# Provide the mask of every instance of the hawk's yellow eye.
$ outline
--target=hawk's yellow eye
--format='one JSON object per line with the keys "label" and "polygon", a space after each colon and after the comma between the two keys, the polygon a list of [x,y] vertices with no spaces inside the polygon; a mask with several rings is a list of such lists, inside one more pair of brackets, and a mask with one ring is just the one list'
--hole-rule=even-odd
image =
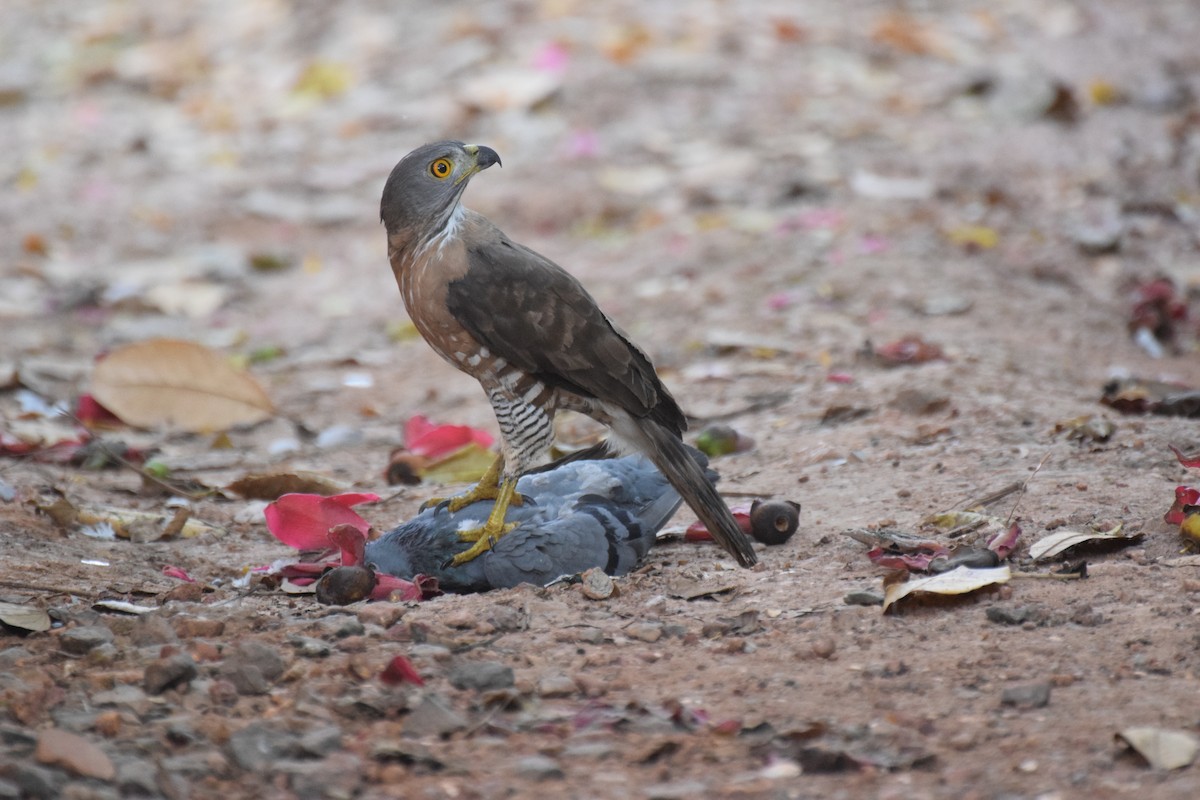
{"label": "hawk's yellow eye", "polygon": [[436,178],[441,179],[445,179],[451,174],[453,167],[451,161],[446,158],[440,158],[431,163],[429,169],[430,173]]}

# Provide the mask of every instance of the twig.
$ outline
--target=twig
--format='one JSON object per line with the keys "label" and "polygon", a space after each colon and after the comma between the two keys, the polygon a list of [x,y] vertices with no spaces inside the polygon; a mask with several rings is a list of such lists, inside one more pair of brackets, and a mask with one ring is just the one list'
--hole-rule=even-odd
{"label": "twig", "polygon": [[1052,447],[1043,457],[1034,470],[1025,481],[1021,484],[1020,491],[1011,511],[1004,524],[1006,528],[1011,524],[1012,519],[1025,495],[1029,483],[1039,472],[1053,452]]}
{"label": "twig", "polygon": [[1024,485],[1021,481],[1016,481],[1007,485],[1000,489],[964,504],[965,508],[985,507],[1001,500],[1015,492],[1022,490]]}
{"label": "twig", "polygon": [[[101,449],[104,454],[122,466],[139,474],[143,479],[155,484],[170,493],[193,501],[203,499],[214,494],[215,490],[209,489],[202,492],[189,492],[162,479],[161,479],[129,461],[111,448],[101,436],[92,433],[91,442]],[[86,429],[86,425],[74,414],[66,410],[59,412],[64,416],[70,419],[80,426]]]}

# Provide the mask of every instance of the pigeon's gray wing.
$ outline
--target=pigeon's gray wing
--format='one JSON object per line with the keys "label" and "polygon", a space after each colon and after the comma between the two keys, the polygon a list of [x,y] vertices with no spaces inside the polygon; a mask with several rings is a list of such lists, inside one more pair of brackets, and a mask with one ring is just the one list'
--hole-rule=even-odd
{"label": "pigeon's gray wing", "polygon": [[[382,572],[408,578],[418,573],[437,577],[444,591],[471,592],[517,585],[523,582],[543,584],[560,576],[598,567],[613,575],[623,575],[635,567],[654,543],[656,533],[676,511],[681,499],[649,461],[640,455],[625,458],[565,463],[553,470],[524,476],[517,487],[527,502],[510,508],[507,521],[518,523],[518,528],[497,541],[493,550],[456,568],[448,565],[449,558],[470,546],[457,538],[457,531],[479,526],[493,507],[490,501],[478,502],[454,514],[430,508],[367,546],[366,561]],[[704,457],[696,452],[698,462],[705,465]]]}
{"label": "pigeon's gray wing", "polygon": [[598,495],[582,495],[574,503],[573,512],[521,535],[520,528],[499,540],[490,554],[483,558],[484,572],[490,585],[499,589],[525,583],[544,584],[564,575],[574,575],[596,567],[613,576],[624,575],[636,567],[655,542],[657,532],[675,512],[681,503],[680,496],[663,481],[662,493],[651,502],[638,508]]}

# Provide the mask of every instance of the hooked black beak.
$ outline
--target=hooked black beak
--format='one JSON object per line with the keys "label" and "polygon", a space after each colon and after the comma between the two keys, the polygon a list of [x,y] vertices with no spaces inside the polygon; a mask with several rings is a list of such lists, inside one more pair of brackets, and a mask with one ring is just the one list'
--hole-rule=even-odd
{"label": "hooked black beak", "polygon": [[476,163],[476,170],[480,171],[494,165],[498,165],[502,166],[501,160],[497,152],[493,149],[489,147],[481,145],[466,145],[464,148],[469,154],[475,157]]}

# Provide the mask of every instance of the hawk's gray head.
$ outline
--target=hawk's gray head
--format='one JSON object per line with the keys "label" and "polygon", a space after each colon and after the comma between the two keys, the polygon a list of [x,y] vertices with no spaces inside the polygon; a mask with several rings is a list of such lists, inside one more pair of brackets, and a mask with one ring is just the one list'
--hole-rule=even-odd
{"label": "hawk's gray head", "polygon": [[440,231],[452,214],[471,177],[478,172],[500,162],[499,154],[489,147],[453,141],[443,141],[423,145],[406,155],[393,169],[385,185],[381,201],[381,218],[389,235],[405,230],[421,238]]}

